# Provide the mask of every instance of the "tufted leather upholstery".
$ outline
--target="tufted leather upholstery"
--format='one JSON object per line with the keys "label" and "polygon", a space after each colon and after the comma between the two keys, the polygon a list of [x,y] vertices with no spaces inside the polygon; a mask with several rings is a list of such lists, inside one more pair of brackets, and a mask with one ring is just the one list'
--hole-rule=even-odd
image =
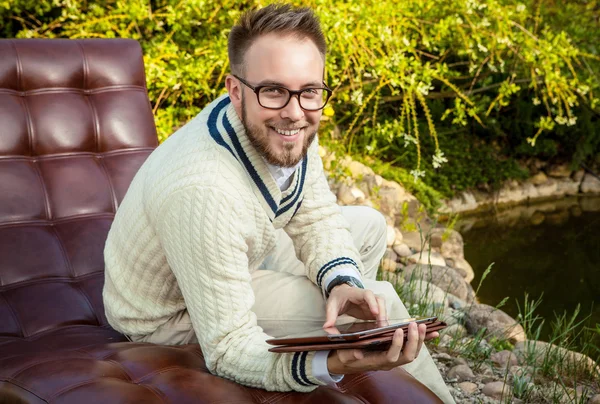
{"label": "tufted leather upholstery", "polygon": [[402,370],[348,376],[337,388],[321,387],[310,394],[269,392],[244,387],[208,373],[198,344],[176,347],[133,343],[109,327],[105,316],[102,301],[104,243],[115,212],[138,168],[157,145],[157,137],[146,89],[141,49],[137,41],[116,40],[0,40],[0,403],[159,403],[163,402],[184,403],[273,403],[356,402],[387,403],[436,401],[434,395]]}

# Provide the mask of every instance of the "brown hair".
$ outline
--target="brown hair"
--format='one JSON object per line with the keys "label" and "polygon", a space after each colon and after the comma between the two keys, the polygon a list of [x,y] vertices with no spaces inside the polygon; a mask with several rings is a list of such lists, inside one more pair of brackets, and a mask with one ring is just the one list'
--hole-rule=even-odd
{"label": "brown hair", "polygon": [[318,18],[310,8],[304,7],[294,7],[288,4],[275,3],[260,9],[255,9],[245,12],[231,30],[228,37],[228,52],[231,71],[235,74],[242,74],[244,70],[244,58],[247,51],[255,40],[259,37],[271,33],[278,33],[286,35],[294,35],[302,39],[307,38],[313,41],[324,59],[326,52],[326,43]]}

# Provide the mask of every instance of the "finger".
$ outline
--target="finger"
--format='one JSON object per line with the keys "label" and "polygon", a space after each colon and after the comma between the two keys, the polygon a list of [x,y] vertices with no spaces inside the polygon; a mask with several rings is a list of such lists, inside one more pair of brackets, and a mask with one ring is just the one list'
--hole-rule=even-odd
{"label": "finger", "polygon": [[364,355],[362,351],[358,349],[338,349],[337,352],[338,357],[343,364],[346,364],[360,360],[364,358]]}
{"label": "finger", "polygon": [[425,339],[427,341],[432,339],[437,338],[440,336],[439,332],[435,331],[434,332],[430,332],[426,334]]}
{"label": "finger", "polygon": [[366,290],[364,294],[364,299],[368,305],[371,312],[375,318],[379,319],[378,314],[379,316],[379,306],[376,298],[374,294],[371,290]]}
{"label": "finger", "polygon": [[422,347],[423,346],[426,334],[426,325],[424,324],[419,324],[418,329],[418,343],[417,350],[415,355],[415,359],[419,354]]}
{"label": "finger", "polygon": [[323,326],[323,328],[328,328],[334,326],[339,312],[339,308],[337,298],[331,296],[327,302],[326,307],[326,321]]}
{"label": "finger", "polygon": [[337,327],[333,326],[334,327],[324,327],[324,331],[329,334],[332,335],[337,335],[341,334]]}
{"label": "finger", "polygon": [[403,355],[406,360],[411,361],[415,359],[416,357],[419,341],[419,332],[416,323],[413,322],[409,324],[408,331],[408,338],[403,351]]}
{"label": "finger", "polygon": [[385,298],[379,295],[375,297],[378,305],[379,311],[379,313],[377,317],[377,320],[381,322],[386,322],[387,320],[387,311],[386,309]]}
{"label": "finger", "polygon": [[389,362],[394,363],[398,362],[404,345],[404,330],[400,328],[395,331],[390,347],[386,353],[386,357]]}

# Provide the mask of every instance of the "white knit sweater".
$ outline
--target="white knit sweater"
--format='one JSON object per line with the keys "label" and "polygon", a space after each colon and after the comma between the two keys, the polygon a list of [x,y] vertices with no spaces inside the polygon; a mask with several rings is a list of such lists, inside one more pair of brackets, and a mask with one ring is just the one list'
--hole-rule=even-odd
{"label": "white knit sweater", "polygon": [[293,240],[297,256],[305,263],[308,277],[321,288],[339,273],[347,273],[349,266],[362,273],[360,257],[324,175],[316,141],[310,147],[308,155],[295,173],[288,189],[282,193],[271,175],[265,162],[250,143],[229,98],[226,94],[216,100],[154,151],[136,174],[118,211],[109,233],[105,249],[106,276],[103,297],[108,321],[116,330],[129,335],[148,335],[181,310],[188,310],[208,368],[212,373],[249,386],[278,391],[310,391],[322,383],[312,375],[313,353],[278,354],[268,352],[267,336],[261,329],[251,308],[254,302],[251,275],[275,246],[275,229],[284,228]]}

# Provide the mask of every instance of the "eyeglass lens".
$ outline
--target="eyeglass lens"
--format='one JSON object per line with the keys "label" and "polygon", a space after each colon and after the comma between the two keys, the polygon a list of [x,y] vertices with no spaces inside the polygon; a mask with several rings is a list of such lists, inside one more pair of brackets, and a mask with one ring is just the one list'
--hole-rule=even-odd
{"label": "eyeglass lens", "polygon": [[[272,108],[281,108],[288,102],[290,95],[287,89],[279,87],[262,87],[258,94],[259,98],[259,102],[263,107]],[[301,108],[308,110],[317,110],[323,107],[327,99],[327,92],[322,89],[316,88],[314,89],[308,89],[302,92],[299,98]]]}

